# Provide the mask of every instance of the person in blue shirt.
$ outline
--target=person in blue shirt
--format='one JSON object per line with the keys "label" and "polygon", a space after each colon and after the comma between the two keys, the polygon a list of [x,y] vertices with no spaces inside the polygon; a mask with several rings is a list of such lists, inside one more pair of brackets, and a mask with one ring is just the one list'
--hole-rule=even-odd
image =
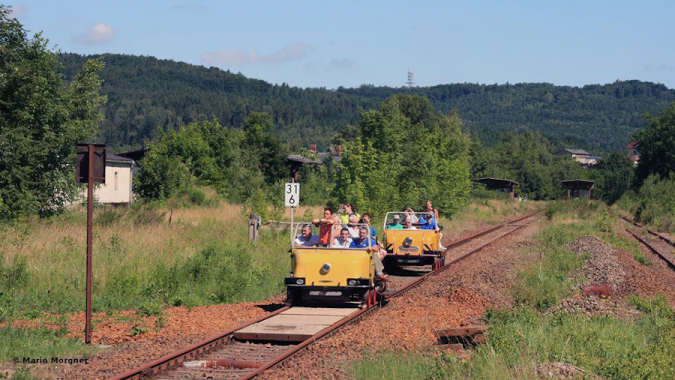
{"label": "person in blue shirt", "polygon": [[374,248],[375,252],[378,248],[377,242],[372,238],[368,238],[369,229],[365,226],[359,227],[359,237],[353,240],[349,248]]}
{"label": "person in blue shirt", "polygon": [[422,216],[418,219],[418,223],[422,224],[421,225],[420,229],[427,230],[435,230],[436,228],[436,222],[435,218],[433,214],[427,214]]}
{"label": "person in blue shirt", "polygon": [[350,248],[370,248],[373,253],[373,261],[375,268],[375,273],[377,277],[383,278],[387,278],[383,271],[384,267],[381,261],[381,252],[375,240],[368,237],[369,230],[367,226],[362,226],[359,230],[359,238],[353,240],[351,244],[350,243]]}
{"label": "person in blue shirt", "polygon": [[360,223],[368,225],[370,229],[370,236],[378,242],[379,245],[379,241],[377,238],[377,233],[376,229],[372,226],[371,221],[371,217],[369,213],[365,212],[364,212],[361,218]]}

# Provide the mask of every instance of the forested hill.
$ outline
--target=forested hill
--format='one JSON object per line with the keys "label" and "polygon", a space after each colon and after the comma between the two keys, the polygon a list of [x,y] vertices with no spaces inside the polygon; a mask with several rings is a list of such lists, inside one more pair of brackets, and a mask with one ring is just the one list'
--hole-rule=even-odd
{"label": "forested hill", "polygon": [[146,138],[155,138],[159,128],[173,128],[203,117],[215,117],[224,125],[239,126],[251,111],[264,111],[270,115],[283,138],[295,146],[317,143],[326,148],[334,134],[346,125],[356,123],[361,109],[374,109],[391,94],[414,93],[428,97],[436,109],[446,113],[456,109],[471,131],[487,144],[495,143],[500,133],[528,128],[541,131],[554,141],[579,148],[613,150],[622,149],[629,141],[631,134],[645,124],[643,116],[646,112],[655,115],[675,99],[675,90],[649,82],[627,81],[604,85],[590,85],[582,87],[556,86],[549,84],[482,85],[472,84],[453,84],[413,89],[366,86],[350,89],[304,89],[282,85],[274,85],[227,71],[149,57],[122,55],[84,56],[73,54],[61,54],[66,77],[70,79],[89,58],[101,57],[106,65],[101,75],[105,81],[102,91],[108,98],[105,121],[101,128],[101,139],[115,150],[138,148]]}

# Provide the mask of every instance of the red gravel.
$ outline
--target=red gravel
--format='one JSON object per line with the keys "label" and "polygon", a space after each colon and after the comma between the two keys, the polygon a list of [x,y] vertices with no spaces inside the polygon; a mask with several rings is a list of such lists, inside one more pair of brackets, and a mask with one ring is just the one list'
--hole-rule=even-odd
{"label": "red gravel", "polygon": [[[109,318],[95,326],[93,341],[99,344],[119,344],[113,348],[105,349],[91,358],[89,364],[73,365],[52,368],[53,373],[47,374],[49,378],[78,379],[105,379],[127,371],[210,337],[226,331],[268,313],[265,309],[276,302],[280,302],[282,297],[276,297],[271,303],[246,303],[197,307],[190,309],[179,307],[166,310],[164,326],[158,331],[154,329],[156,317],[147,317],[139,319],[148,332],[131,337],[131,328],[139,322],[119,321]],[[76,329],[70,331],[83,331],[83,316],[79,316],[75,323]],[[135,312],[123,312],[124,315]]]}

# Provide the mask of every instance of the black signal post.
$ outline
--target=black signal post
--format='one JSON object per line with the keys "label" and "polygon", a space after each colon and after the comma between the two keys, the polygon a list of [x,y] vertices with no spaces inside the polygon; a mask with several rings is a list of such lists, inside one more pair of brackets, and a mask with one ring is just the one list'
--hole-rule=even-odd
{"label": "black signal post", "polygon": [[105,183],[105,146],[98,144],[77,144],[77,151],[76,174],[79,182],[83,183],[87,183],[87,231],[86,264],[85,329],[85,343],[90,345],[91,341],[92,297],[92,262],[93,240],[93,209],[94,183]]}

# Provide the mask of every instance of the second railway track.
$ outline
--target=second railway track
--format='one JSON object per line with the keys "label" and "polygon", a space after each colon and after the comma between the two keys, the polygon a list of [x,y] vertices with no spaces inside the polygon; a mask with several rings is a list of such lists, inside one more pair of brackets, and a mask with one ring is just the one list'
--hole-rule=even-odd
{"label": "second railway track", "polygon": [[646,230],[648,234],[654,238],[658,238],[660,240],[654,241],[642,235],[640,231],[627,228],[626,231],[634,237],[639,242],[647,248],[658,257],[665,262],[670,269],[675,270],[675,250],[672,249],[675,247],[675,241],[670,237],[647,228],[641,224],[634,221],[628,218],[621,216],[622,219],[637,227]]}
{"label": "second railway track", "polygon": [[[118,376],[113,379],[205,379],[249,379],[255,377],[292,356],[314,342],[332,333],[344,325],[354,322],[378,309],[379,305],[375,304],[363,309],[342,307],[336,308],[306,307],[284,307],[266,316],[166,356]],[[445,265],[437,270],[418,274],[411,280],[402,280],[405,276],[391,275],[395,290],[385,293],[385,302],[396,297],[439,274],[487,246],[517,231],[533,222],[539,217],[539,212],[523,216],[473,234],[449,244],[448,249],[459,247],[484,236],[488,236],[488,240],[458,255],[448,255]]]}

